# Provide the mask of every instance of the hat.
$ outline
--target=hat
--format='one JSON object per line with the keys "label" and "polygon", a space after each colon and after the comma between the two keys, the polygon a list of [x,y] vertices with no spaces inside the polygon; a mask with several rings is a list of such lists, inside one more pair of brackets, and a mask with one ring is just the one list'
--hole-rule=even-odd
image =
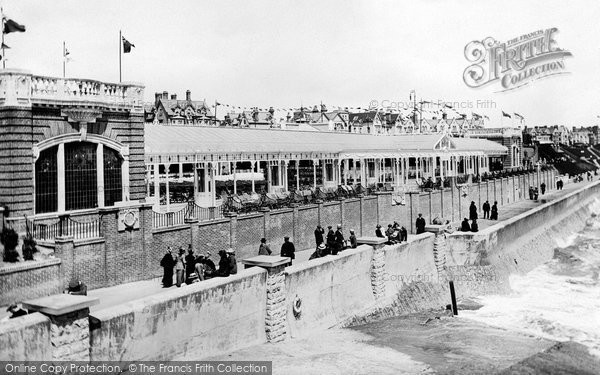
{"label": "hat", "polygon": [[332,227],[333,226],[329,225],[328,228],[331,229]]}
{"label": "hat", "polygon": [[205,255],[204,254],[200,254],[196,257],[201,258],[205,257]]}
{"label": "hat", "polygon": [[321,250],[327,249],[326,248],[326,247],[324,243],[321,243],[318,248]]}
{"label": "hat", "polygon": [[185,251],[181,246],[179,249],[179,253],[184,253]]}
{"label": "hat", "polygon": [[289,236],[284,236],[284,240],[285,238],[286,240],[290,238]]}
{"label": "hat", "polygon": [[321,228],[321,225],[317,225],[317,228]]}
{"label": "hat", "polygon": [[263,243],[266,243],[266,238],[261,238],[261,240],[259,240]]}
{"label": "hat", "polygon": [[354,233],[354,229],[350,229],[350,233]]}
{"label": "hat", "polygon": [[79,282],[78,281],[73,279],[69,283],[69,288],[75,288],[79,286]]}
{"label": "hat", "polygon": [[235,254],[235,250],[234,252],[233,248],[228,248],[226,251],[226,253],[233,254]]}
{"label": "hat", "polygon": [[382,225],[378,224],[377,223],[376,228],[381,228],[381,226]]}
{"label": "hat", "polygon": [[337,227],[338,229],[342,228],[342,224],[338,224]]}
{"label": "hat", "polygon": [[10,312],[12,310],[17,309],[18,306],[15,304],[11,305],[7,308],[7,310],[5,311]]}

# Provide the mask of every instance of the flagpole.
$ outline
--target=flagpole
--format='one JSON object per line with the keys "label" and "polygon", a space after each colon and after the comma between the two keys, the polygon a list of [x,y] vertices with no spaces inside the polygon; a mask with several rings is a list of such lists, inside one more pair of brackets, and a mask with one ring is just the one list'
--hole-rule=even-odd
{"label": "flagpole", "polygon": [[66,57],[65,52],[66,54],[66,44],[64,40],[63,42],[63,78],[66,78]]}
{"label": "flagpole", "polygon": [[122,38],[121,29],[119,32],[119,81],[121,84],[122,80],[122,76],[121,59],[122,48],[121,46],[122,42]]}
{"label": "flagpole", "polygon": [[1,47],[2,51],[2,55],[3,69],[7,68],[6,67],[5,49],[4,38],[4,29],[5,20],[3,12],[3,8],[0,8],[0,15],[2,18],[2,45]]}

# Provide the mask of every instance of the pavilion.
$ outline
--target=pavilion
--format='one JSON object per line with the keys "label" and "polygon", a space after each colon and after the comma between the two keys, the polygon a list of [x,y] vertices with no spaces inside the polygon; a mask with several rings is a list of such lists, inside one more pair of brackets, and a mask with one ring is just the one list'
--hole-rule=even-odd
{"label": "pavilion", "polygon": [[[219,175],[233,174],[233,193],[237,193],[238,174],[258,173],[265,176],[267,192],[287,191],[302,188],[300,168],[304,165],[312,167],[311,187],[336,187],[340,185],[360,184],[364,186],[380,183],[389,184],[395,189],[405,191],[417,186],[416,181],[429,177],[433,179],[483,173],[489,171],[490,159],[507,157],[508,149],[499,143],[483,139],[454,138],[446,134],[422,134],[389,136],[267,129],[182,126],[145,124],[145,152],[147,197],[160,196],[160,182],[166,185],[166,205],[169,210],[169,182],[175,178],[171,173],[176,169],[180,180],[186,170],[193,174],[194,198],[198,205],[213,207],[217,204],[216,183]],[[251,191],[256,192],[254,178]]]}

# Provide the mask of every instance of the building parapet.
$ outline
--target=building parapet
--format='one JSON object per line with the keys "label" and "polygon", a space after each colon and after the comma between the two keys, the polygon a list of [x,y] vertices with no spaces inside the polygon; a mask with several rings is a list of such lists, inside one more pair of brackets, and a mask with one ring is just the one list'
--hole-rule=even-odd
{"label": "building parapet", "polygon": [[28,107],[33,105],[64,106],[78,106],[76,105],[99,107],[116,110],[125,110],[137,113],[143,113],[143,105],[144,85],[137,83],[109,83],[89,79],[63,78],[33,75],[25,70],[0,70],[0,106],[24,106]]}
{"label": "building parapet", "polygon": [[470,129],[467,131],[467,135],[472,136],[490,136],[509,137],[514,136],[521,137],[521,130],[519,129],[510,128],[504,127],[506,128],[486,128]]}

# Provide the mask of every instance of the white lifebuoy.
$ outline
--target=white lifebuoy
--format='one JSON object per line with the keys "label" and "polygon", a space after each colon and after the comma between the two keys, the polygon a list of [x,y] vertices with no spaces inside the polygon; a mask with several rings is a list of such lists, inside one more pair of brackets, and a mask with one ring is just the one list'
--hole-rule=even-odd
{"label": "white lifebuoy", "polygon": [[127,228],[132,228],[137,220],[134,213],[130,211],[124,215],[123,222]]}
{"label": "white lifebuoy", "polygon": [[297,296],[296,296],[293,302],[293,313],[296,319],[299,319],[301,315],[301,308],[302,303],[301,299]]}

